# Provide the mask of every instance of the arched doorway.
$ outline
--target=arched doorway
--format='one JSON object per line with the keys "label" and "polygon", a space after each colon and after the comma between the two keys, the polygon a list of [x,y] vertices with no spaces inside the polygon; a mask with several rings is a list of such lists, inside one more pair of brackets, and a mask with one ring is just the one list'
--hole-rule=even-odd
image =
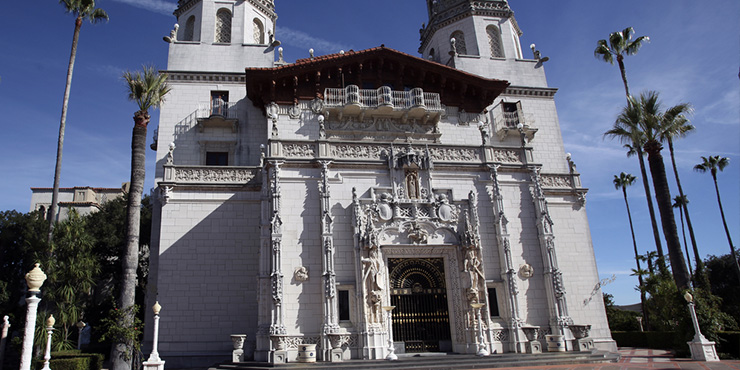
{"label": "arched doorway", "polygon": [[450,322],[445,281],[444,262],[443,258],[388,258],[388,264],[391,299],[391,304],[397,307],[392,311],[394,342],[404,341],[406,352],[435,352],[451,350]]}

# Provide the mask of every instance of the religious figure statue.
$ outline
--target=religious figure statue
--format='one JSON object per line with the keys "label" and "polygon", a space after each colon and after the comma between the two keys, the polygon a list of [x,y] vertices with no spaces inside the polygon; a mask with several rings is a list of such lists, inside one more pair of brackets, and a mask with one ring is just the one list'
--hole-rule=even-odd
{"label": "religious figure statue", "polygon": [[468,273],[469,275],[471,289],[479,289],[479,282],[485,278],[480,268],[481,262],[476,253],[475,248],[471,247],[466,249],[464,263],[464,271]]}

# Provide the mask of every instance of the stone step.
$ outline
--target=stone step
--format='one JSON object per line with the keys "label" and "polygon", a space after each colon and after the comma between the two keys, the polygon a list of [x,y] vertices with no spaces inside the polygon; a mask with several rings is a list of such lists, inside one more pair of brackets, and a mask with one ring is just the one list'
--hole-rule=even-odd
{"label": "stone step", "polygon": [[399,355],[398,361],[374,360],[348,360],[343,362],[333,363],[326,362],[274,364],[258,362],[225,363],[209,368],[209,370],[259,370],[269,368],[276,368],[289,370],[308,369],[314,370],[321,369],[339,370],[344,369],[433,369],[437,370],[456,369],[502,368],[528,366],[547,366],[560,365],[617,362],[620,354],[600,351],[592,352],[551,352],[539,354],[496,354],[485,357],[478,357],[474,355],[466,354],[427,353]]}

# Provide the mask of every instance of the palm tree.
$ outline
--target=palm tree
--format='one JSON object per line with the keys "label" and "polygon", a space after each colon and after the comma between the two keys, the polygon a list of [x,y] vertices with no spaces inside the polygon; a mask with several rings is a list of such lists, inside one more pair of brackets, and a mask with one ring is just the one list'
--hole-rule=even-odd
{"label": "palm tree", "polygon": [[612,32],[609,36],[608,41],[604,39],[597,41],[597,46],[594,52],[594,56],[599,59],[609,63],[613,65],[615,58],[618,64],[625,89],[626,95],[629,101],[630,95],[624,63],[624,56],[637,54],[644,42],[649,42],[649,36],[641,36],[632,41],[634,30],[631,26],[620,32]]}
{"label": "palm tree", "polygon": [[630,115],[636,111],[639,117],[639,128],[645,139],[643,147],[648,156],[648,160],[663,231],[670,260],[674,280],[680,292],[689,288],[690,277],[681,247],[674,216],[664,162],[661,152],[662,148],[661,139],[665,136],[666,126],[664,117],[667,111],[676,116],[681,114],[680,106],[671,107],[665,112],[661,110],[658,93],[653,91],[641,93],[639,100],[631,98],[632,102],[625,107],[620,117],[625,114]]}
{"label": "palm tree", "polygon": [[[628,149],[627,156],[637,155],[641,173],[643,179],[648,179],[642,146],[644,143],[644,136],[639,128],[639,122],[641,118],[639,110],[635,109],[627,110],[626,108],[619,116],[612,129],[605,132],[604,136],[618,139],[625,144],[624,147]],[[657,252],[657,265],[661,273],[667,275],[668,271],[665,262],[661,239],[654,208],[652,200],[652,195],[648,181],[643,181],[643,186],[646,196],[653,234]]]}
{"label": "palm tree", "polygon": [[49,229],[47,238],[47,242],[51,243],[53,234],[54,220],[56,216],[60,181],[62,154],[67,112],[73,72],[77,49],[80,31],[83,21],[87,20],[93,24],[109,19],[107,13],[103,10],[95,7],[95,0],[60,0],[60,4],[64,6],[66,12],[71,13],[75,15],[75,25],[70,58],[68,66],[66,82],[58,137],[58,141],[52,199],[49,211]]}
{"label": "palm tree", "polygon": [[[159,74],[154,68],[145,66],[143,71],[125,72],[123,76],[128,86],[128,99],[137,102],[139,110],[133,115],[134,125],[132,136],[132,148],[130,189],[128,194],[126,247],[122,263],[123,267],[120,294],[117,307],[125,313],[119,323],[120,327],[129,328],[133,322],[133,310],[137,277],[139,242],[140,209],[145,177],[145,163],[147,126],[150,120],[149,109],[158,107],[163,101],[170,88],[167,83],[167,75]],[[111,353],[112,370],[131,370],[131,358],[133,343],[122,338],[118,338],[117,343],[114,343]]]}
{"label": "palm tree", "polygon": [[[682,114],[675,114],[679,111],[691,112],[691,108],[689,104],[680,104],[675,107],[681,107],[674,111],[667,111],[663,118],[666,129],[663,135],[664,140],[668,145],[673,169],[679,194],[679,197],[686,201],[681,203],[682,215],[685,215],[686,225],[688,228],[694,256],[696,263],[696,282],[698,286],[708,290],[710,289],[708,277],[706,273],[703,260],[701,259],[688,207],[689,200],[684,193],[677,168],[673,143],[674,138],[680,138],[695,130],[695,127],[689,123],[688,119]],[[687,259],[689,254],[687,253]]]}
{"label": "palm tree", "polygon": [[641,302],[643,315],[643,319],[648,326],[647,310],[644,310],[646,298],[644,290],[643,278],[644,272],[640,265],[640,255],[637,246],[634,232],[632,219],[626,191],[627,187],[633,185],[637,178],[632,175],[621,172],[619,176],[614,175],[613,184],[617,190],[621,189],[623,193],[625,203],[627,211],[632,239],[637,269],[633,271],[639,272],[641,273],[637,273],[638,278]]}
{"label": "palm tree", "polygon": [[695,170],[703,173],[708,171],[711,173],[714,183],[718,202],[723,223],[723,224],[731,251],[732,258],[734,262],[735,267],[738,278],[740,281],[740,266],[738,263],[737,254],[733,245],[723,210],[717,180],[717,170],[722,171],[729,163],[729,158],[725,157],[715,156],[706,157],[702,156],[702,163],[698,164],[694,167]]}
{"label": "palm tree", "polygon": [[683,210],[685,205],[689,202],[687,197],[678,195],[674,197],[673,208],[677,208],[679,210],[682,228],[682,233],[684,248],[686,253],[686,257],[689,268],[689,274],[691,279],[694,280],[691,270],[691,261],[687,243],[686,238],[686,229],[684,221],[684,214]]}

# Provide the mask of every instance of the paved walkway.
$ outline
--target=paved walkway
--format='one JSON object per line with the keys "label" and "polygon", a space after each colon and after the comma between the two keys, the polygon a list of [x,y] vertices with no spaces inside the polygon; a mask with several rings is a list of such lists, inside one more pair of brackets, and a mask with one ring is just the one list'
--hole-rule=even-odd
{"label": "paved walkway", "polygon": [[665,350],[630,348],[620,348],[619,351],[622,357],[618,363],[596,364],[568,365],[561,365],[530,367],[518,367],[515,369],[533,369],[542,370],[557,369],[561,370],[574,369],[615,370],[660,369],[679,369],[702,370],[740,370],[740,360],[725,360],[718,362],[699,362],[684,358],[673,358],[671,352]]}

